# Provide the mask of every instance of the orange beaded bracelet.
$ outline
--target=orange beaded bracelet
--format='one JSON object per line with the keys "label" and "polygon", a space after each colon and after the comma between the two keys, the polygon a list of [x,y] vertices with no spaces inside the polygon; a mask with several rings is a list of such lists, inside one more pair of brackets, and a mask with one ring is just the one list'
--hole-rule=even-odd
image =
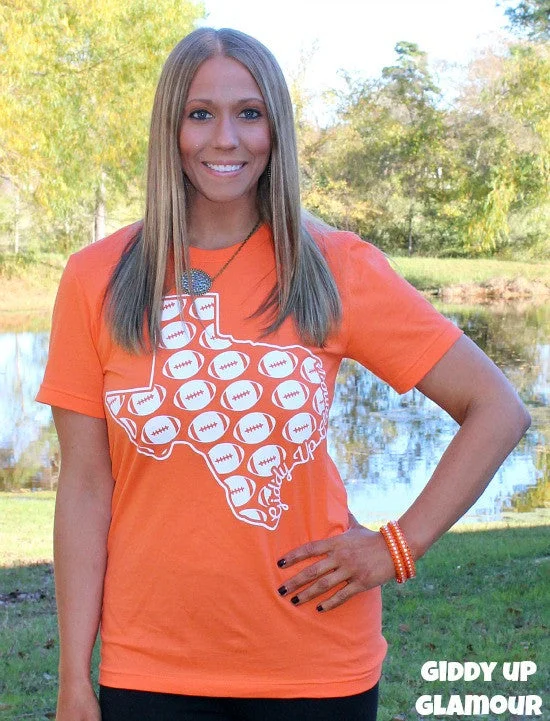
{"label": "orange beaded bracelet", "polygon": [[412,554],[399,525],[396,521],[391,521],[379,529],[387,545],[393,561],[395,569],[396,579],[398,583],[402,583],[411,578],[415,577],[416,571]]}
{"label": "orange beaded bracelet", "polygon": [[404,563],[407,576],[407,580],[416,577],[416,570],[411,550],[397,521],[390,521],[388,525],[395,539],[401,554],[402,559]]}
{"label": "orange beaded bracelet", "polygon": [[387,545],[394,564],[397,583],[404,583],[407,579],[406,570],[396,542],[387,524],[379,529]]}

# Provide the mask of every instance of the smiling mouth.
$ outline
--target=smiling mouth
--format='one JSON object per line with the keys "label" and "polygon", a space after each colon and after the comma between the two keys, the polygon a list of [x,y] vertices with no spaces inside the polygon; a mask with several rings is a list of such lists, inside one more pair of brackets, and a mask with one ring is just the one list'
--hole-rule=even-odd
{"label": "smiling mouth", "polygon": [[225,173],[229,173],[238,171],[245,165],[244,163],[228,165],[226,164],[214,164],[205,162],[206,167],[213,170],[217,172]]}

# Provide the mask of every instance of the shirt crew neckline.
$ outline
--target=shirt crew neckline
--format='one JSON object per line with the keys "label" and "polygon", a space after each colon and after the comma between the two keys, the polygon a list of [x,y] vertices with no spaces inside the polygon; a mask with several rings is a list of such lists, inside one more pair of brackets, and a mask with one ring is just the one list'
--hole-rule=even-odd
{"label": "shirt crew neckline", "polygon": [[[199,264],[221,264],[229,260],[237,250],[242,241],[240,242],[223,248],[209,249],[190,246],[189,251],[191,265],[196,266]],[[250,237],[241,252],[250,256],[251,252],[255,252],[267,242],[271,241],[271,232],[268,223],[262,223],[254,233]]]}

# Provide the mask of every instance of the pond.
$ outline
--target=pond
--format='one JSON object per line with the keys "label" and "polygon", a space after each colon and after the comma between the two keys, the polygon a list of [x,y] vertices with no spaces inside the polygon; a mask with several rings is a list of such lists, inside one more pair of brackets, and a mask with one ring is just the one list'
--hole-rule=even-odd
{"label": "pond", "polygon": [[[354,362],[345,361],[340,369],[331,417],[329,449],[344,478],[353,512],[364,523],[398,517],[419,493],[457,427],[454,421],[416,390],[400,396]],[[550,489],[550,309],[549,305],[524,306],[442,306],[441,310],[450,317],[502,368],[530,410],[534,422],[526,436],[500,469],[489,487],[463,520],[497,520],[509,509],[522,512],[549,506]],[[55,488],[59,461],[59,452],[49,409],[34,402],[47,356],[48,332],[18,332],[0,333],[0,490]]]}

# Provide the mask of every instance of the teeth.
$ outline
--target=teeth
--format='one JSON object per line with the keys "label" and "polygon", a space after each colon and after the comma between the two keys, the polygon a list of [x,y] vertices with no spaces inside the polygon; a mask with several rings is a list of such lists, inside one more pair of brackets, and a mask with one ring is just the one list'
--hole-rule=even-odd
{"label": "teeth", "polygon": [[218,172],[233,172],[240,169],[244,164],[232,165],[217,165],[206,163],[207,167],[208,167]]}

